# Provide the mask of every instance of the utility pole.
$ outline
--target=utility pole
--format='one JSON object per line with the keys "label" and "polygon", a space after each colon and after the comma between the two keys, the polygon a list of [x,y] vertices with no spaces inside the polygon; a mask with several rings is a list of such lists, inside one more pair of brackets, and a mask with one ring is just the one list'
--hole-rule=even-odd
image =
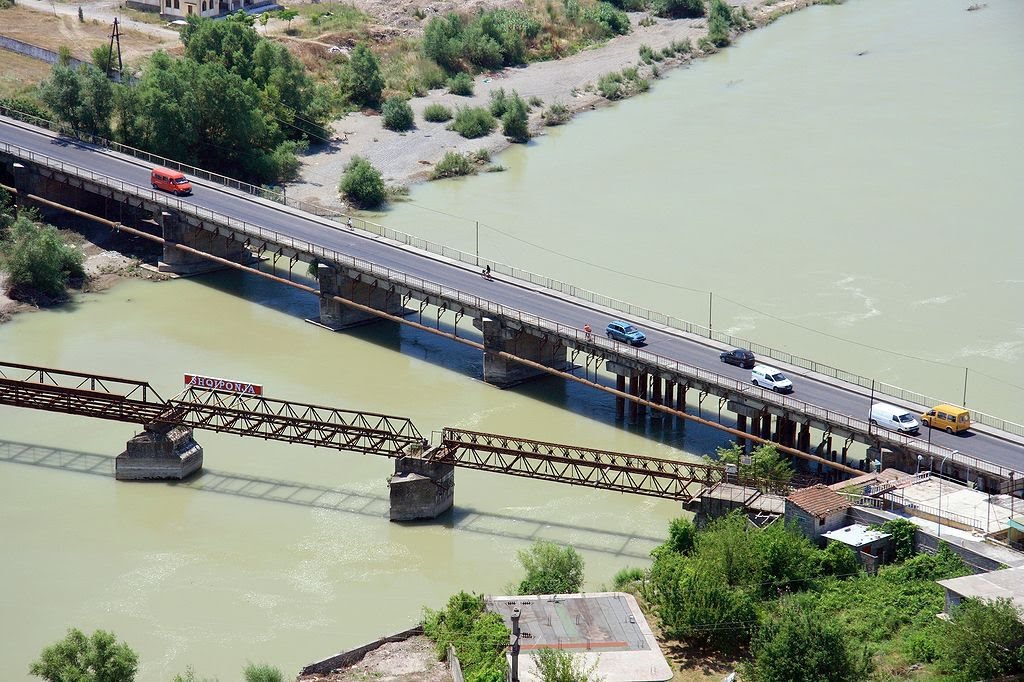
{"label": "utility pole", "polygon": [[479,222],[478,219],[475,223],[476,227],[476,246],[475,250],[476,260],[476,266],[479,266]]}
{"label": "utility pole", "polygon": [[120,81],[120,76],[123,70],[123,65],[120,42],[120,35],[118,18],[116,16],[113,20],[111,36],[108,51],[109,56],[107,66],[108,66],[106,76],[110,77],[111,73],[114,69],[113,65],[114,45],[116,40],[117,50],[117,71]]}
{"label": "utility pole", "polygon": [[511,670],[510,678],[511,682],[519,682],[518,668],[520,647],[520,628],[519,624],[521,612],[519,607],[515,607],[512,612],[511,618],[512,624]]}

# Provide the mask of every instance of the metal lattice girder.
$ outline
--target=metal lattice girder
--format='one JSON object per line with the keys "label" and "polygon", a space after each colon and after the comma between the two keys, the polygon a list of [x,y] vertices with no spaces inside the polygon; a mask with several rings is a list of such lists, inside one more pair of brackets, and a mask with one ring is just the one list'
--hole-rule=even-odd
{"label": "metal lattice girder", "polygon": [[190,388],[167,402],[170,413],[156,421],[167,423],[180,423],[195,428],[329,448],[393,456],[400,456],[408,446],[422,444],[422,436],[409,419],[381,414],[344,410],[323,406],[268,399],[264,397],[195,388]]}
{"label": "metal lattice girder", "polygon": [[31,382],[39,384],[108,394],[125,398],[132,398],[143,402],[162,403],[160,396],[148,383],[130,379],[63,370],[23,364],[0,362],[0,378],[19,383]]}
{"label": "metal lattice girder", "polygon": [[435,458],[457,466],[604,489],[683,501],[690,501],[704,488],[724,480],[725,473],[722,467],[605,451],[450,428],[442,430],[442,447],[436,451]]}

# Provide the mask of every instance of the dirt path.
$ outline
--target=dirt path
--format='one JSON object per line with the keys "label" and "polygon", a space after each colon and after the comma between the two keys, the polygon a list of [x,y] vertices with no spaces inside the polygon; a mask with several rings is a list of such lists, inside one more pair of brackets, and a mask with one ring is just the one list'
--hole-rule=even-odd
{"label": "dirt path", "polygon": [[[302,181],[289,186],[288,195],[339,210],[347,210],[338,197],[337,186],[345,166],[354,154],[363,156],[380,169],[388,184],[406,185],[426,180],[433,165],[449,150],[464,153],[484,149],[494,154],[510,145],[498,130],[486,137],[468,140],[446,129],[446,123],[431,123],[423,120],[423,110],[432,103],[441,103],[453,110],[459,107],[488,105],[490,93],[499,88],[516,91],[526,99],[538,96],[545,104],[531,113],[531,127],[537,132],[543,131],[540,109],[558,101],[576,112],[609,104],[608,100],[585,89],[602,75],[639,64],[639,48],[644,44],[655,50],[689,39],[694,46],[707,32],[705,19],[658,20],[652,26],[640,26],[638,22],[647,15],[638,13],[630,16],[632,27],[631,34],[614,38],[602,46],[556,61],[542,62],[475,77],[473,97],[459,97],[442,90],[432,91],[426,96],[409,101],[416,115],[416,128],[404,134],[384,129],[379,116],[352,113],[333,124],[335,141],[302,158]],[[813,4],[813,0],[785,0],[768,5],[761,0],[744,0],[732,4],[745,6],[757,25],[764,25],[771,14],[788,12]],[[659,62],[658,67],[661,72],[689,62],[690,56]]]}

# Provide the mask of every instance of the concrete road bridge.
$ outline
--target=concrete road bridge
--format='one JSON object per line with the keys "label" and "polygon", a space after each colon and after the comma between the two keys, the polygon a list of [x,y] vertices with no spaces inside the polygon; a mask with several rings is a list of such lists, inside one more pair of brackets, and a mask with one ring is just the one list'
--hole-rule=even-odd
{"label": "concrete road bridge", "polygon": [[[259,260],[317,263],[319,291],[305,287],[320,297],[320,324],[336,330],[382,318],[425,327],[424,312],[431,309],[439,332],[443,315],[456,322],[444,335],[483,349],[483,380],[502,388],[548,373],[594,385],[614,395],[619,413],[637,419],[646,409],[684,415],[688,395],[697,397],[697,415],[724,410],[736,414],[736,429],[725,429],[751,442],[771,440],[794,452],[847,469],[847,451],[854,442],[868,445],[868,457],[909,471],[931,467],[991,490],[1017,489],[1024,473],[1024,425],[975,412],[975,427],[966,437],[936,432],[917,438],[878,429],[865,419],[871,402],[883,399],[919,412],[940,401],[789,354],[713,333],[708,329],[488,260],[495,279],[483,280],[475,257],[367,224],[357,229],[257,196],[262,190],[192,168],[194,195],[180,199],[148,188],[152,165],[176,165],[172,160],[138,157],[56,134],[23,121],[0,117],[0,175],[16,189],[19,201],[52,202],[102,216],[119,230],[146,221],[156,224],[165,249],[161,268],[184,275],[209,269],[210,261],[262,273],[248,265]],[[748,371],[718,363],[719,350],[743,344],[792,375],[798,390],[789,397],[750,385]],[[627,319],[646,329],[647,345],[639,349],[582,331],[588,323],[599,329],[610,318]],[[459,337],[458,322],[467,316],[481,332],[482,343]],[[611,375],[606,386],[598,376],[599,369]]]}

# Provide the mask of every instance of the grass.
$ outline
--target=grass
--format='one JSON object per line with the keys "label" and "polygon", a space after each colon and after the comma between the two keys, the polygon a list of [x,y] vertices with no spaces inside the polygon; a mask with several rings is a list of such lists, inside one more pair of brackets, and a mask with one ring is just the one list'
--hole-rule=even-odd
{"label": "grass", "polygon": [[371,23],[371,17],[359,10],[353,4],[334,2],[323,2],[315,4],[302,4],[291,7],[299,12],[301,20],[291,23],[295,35],[307,38],[321,36],[333,38],[333,42],[339,42],[338,37],[351,37],[357,39],[365,39],[368,35],[368,29]]}

